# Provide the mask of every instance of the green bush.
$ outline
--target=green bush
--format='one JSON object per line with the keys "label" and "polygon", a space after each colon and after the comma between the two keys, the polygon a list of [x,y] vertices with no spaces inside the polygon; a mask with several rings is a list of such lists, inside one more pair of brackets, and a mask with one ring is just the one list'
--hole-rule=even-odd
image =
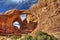
{"label": "green bush", "polygon": [[27,34],[23,36],[25,37],[20,39],[22,40],[31,40],[32,37],[30,35]]}
{"label": "green bush", "polygon": [[57,40],[54,36],[50,35],[48,35],[48,34],[41,31],[37,31],[35,34],[35,39],[38,40]]}
{"label": "green bush", "polygon": [[41,35],[41,36],[45,35],[49,35],[46,33],[41,31],[37,31],[35,34],[36,36]]}
{"label": "green bush", "polygon": [[27,34],[22,36],[23,37],[15,36],[7,36],[7,40],[58,40],[52,35],[48,35],[48,34],[41,31],[38,31],[36,32],[34,37],[31,37],[31,36]]}
{"label": "green bush", "polygon": [[52,35],[50,36],[51,40],[58,40]]}
{"label": "green bush", "polygon": [[26,36],[22,39],[20,40],[57,40],[54,36],[50,35],[48,35],[48,34],[41,31],[38,31],[36,32],[34,37],[31,37],[31,36],[27,34],[28,35],[24,35]]}
{"label": "green bush", "polygon": [[6,36],[7,40],[15,40],[19,39],[20,40],[20,37],[18,36],[8,36],[10,35]]}

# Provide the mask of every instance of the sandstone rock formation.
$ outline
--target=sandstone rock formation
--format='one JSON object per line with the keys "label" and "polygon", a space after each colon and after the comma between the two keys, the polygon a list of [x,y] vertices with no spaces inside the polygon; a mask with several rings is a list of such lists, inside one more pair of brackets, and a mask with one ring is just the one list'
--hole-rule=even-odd
{"label": "sandstone rock formation", "polygon": [[[0,23],[2,25],[2,24],[5,24],[3,25],[3,28],[7,26],[4,26],[5,25],[7,24],[8,25],[8,24],[12,24],[12,22],[14,22],[14,20],[17,17],[17,20],[20,22],[21,25],[20,32],[22,35],[23,33],[30,33],[30,35],[34,36],[34,34],[37,30],[41,30],[41,31],[47,32],[49,34],[56,36],[56,38],[60,38],[60,0],[38,0],[38,2],[30,7],[28,10],[24,10],[24,11],[21,10],[21,11],[17,12],[17,11],[14,11],[13,15],[12,12],[9,13],[9,12],[5,13],[3,17],[2,16],[0,16],[1,21],[0,22],[2,22]],[[26,20],[23,22],[21,21],[21,19],[19,19],[19,16],[18,15],[15,15],[15,13],[21,14],[20,13],[23,13],[24,14],[25,13],[25,14],[30,14],[30,15],[27,15]],[[2,20],[2,19],[4,17],[5,19]],[[10,19],[7,19],[7,18],[10,18]],[[11,22],[8,22],[8,21],[11,21]],[[4,31],[4,29],[1,32]],[[6,17],[5,17],[6,14]],[[14,15],[14,16],[11,16]],[[14,17],[14,16],[16,16]],[[11,20],[11,19],[13,19]],[[26,24],[28,24],[26,25]],[[29,25],[31,25],[29,26]],[[27,31],[27,30],[29,30]],[[16,32],[16,33],[18,33]],[[25,12],[24,12],[25,11]],[[8,14],[8,15],[7,14]],[[9,17],[10,16],[10,17]],[[5,20],[6,20],[6,21]],[[19,20],[20,20],[20,21]],[[5,22],[4,21],[5,21]],[[33,22],[33,23],[32,23]],[[37,23],[37,24],[36,23]],[[36,25],[35,25],[36,24]],[[24,25],[24,26],[23,25]],[[10,26],[11,27],[11,26]],[[17,29],[17,28],[16,28]],[[31,31],[32,30],[32,31]],[[30,33],[31,32],[31,33]]]}
{"label": "sandstone rock formation", "polygon": [[[38,3],[35,4],[29,8],[29,12],[33,15],[35,16],[33,17],[36,17],[35,21],[37,19],[38,20],[38,24],[36,29],[31,33],[31,35],[35,35],[34,34],[37,30],[41,30],[50,34],[52,34],[56,36],[58,38],[59,37],[60,39],[60,33],[59,35],[60,31],[60,0],[38,0]],[[31,18],[33,19],[32,16]],[[31,19],[30,20],[31,22]]]}
{"label": "sandstone rock formation", "polygon": [[[25,14],[28,15],[29,14],[28,11],[25,10],[20,10],[20,11],[19,10],[10,10],[1,15],[0,15],[0,35],[20,35],[24,33],[29,33],[34,30],[34,28],[36,28],[35,24],[36,25],[36,23],[33,23],[34,22],[30,23],[29,24],[27,23],[26,19],[23,22],[20,17],[19,17],[21,14]],[[19,30],[17,27],[13,26],[13,22],[18,21],[21,27],[20,28]],[[30,30],[32,30],[30,31]],[[34,26],[35,26],[35,27]],[[32,27],[33,27],[33,28]],[[31,28],[32,28],[32,29]],[[24,31],[24,32],[23,32]]]}

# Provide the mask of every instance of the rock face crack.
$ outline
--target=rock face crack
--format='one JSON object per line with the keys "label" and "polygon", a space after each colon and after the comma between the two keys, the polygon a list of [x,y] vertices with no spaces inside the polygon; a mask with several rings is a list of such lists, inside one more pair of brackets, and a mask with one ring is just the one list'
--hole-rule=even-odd
{"label": "rock face crack", "polygon": [[57,14],[49,17],[47,18],[52,18],[60,15],[60,13]]}

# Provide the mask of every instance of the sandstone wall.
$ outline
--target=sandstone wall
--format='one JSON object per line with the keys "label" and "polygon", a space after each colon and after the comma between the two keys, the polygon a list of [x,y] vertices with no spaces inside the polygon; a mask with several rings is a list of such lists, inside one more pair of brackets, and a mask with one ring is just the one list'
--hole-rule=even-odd
{"label": "sandstone wall", "polygon": [[[21,14],[25,14],[28,15],[29,14],[30,15],[27,10],[19,10],[13,9],[15,10],[9,10],[3,14],[1,15],[0,16],[0,36],[5,35],[3,36],[8,35],[16,35],[21,36],[22,34],[26,34],[30,33],[35,29],[37,24],[34,22],[27,23],[27,22],[26,18],[23,22],[20,17]],[[20,26],[20,28],[18,28],[12,24],[16,21],[18,21]]]}
{"label": "sandstone wall", "polygon": [[[37,28],[30,34],[33,35],[37,30],[41,30],[50,34],[52,34],[56,36],[58,38],[59,37],[60,39],[60,0],[38,0],[38,3],[37,3],[30,7],[29,12],[36,17],[37,17],[35,20],[37,19],[38,21],[38,25]],[[31,18],[33,19],[32,16]]]}

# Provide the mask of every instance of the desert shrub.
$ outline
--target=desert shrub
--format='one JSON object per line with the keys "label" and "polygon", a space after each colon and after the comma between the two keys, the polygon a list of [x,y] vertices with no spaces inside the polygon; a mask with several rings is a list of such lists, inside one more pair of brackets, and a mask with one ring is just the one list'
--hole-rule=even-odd
{"label": "desert shrub", "polygon": [[31,40],[32,37],[30,35],[26,34],[26,36],[25,34],[23,38],[20,39],[23,40]]}
{"label": "desert shrub", "polygon": [[41,31],[37,31],[35,34],[35,39],[38,40],[47,40],[48,36],[48,34]]}
{"label": "desert shrub", "polygon": [[20,37],[18,36],[8,36],[10,35],[6,36],[7,40],[15,40],[19,39],[20,40]]}
{"label": "desert shrub", "polygon": [[57,40],[53,35],[50,35],[50,39],[51,38],[50,40]]}
{"label": "desert shrub", "polygon": [[36,32],[34,37],[32,37],[29,35],[28,34],[24,36],[24,38],[20,40],[58,40],[52,35],[48,35],[47,33],[40,31],[38,31]]}
{"label": "desert shrub", "polygon": [[6,40],[57,40],[53,35],[49,35],[46,33],[41,31],[37,31],[35,34],[35,36],[33,37],[27,34],[23,35],[22,37],[16,36],[9,36],[5,37],[8,39]]}
{"label": "desert shrub", "polygon": [[41,31],[37,31],[35,34],[35,39],[38,40],[57,40],[53,35],[49,35],[46,33]]}
{"label": "desert shrub", "polygon": [[46,33],[41,31],[37,31],[35,34],[36,36],[40,35],[44,36],[42,35],[49,35]]}

